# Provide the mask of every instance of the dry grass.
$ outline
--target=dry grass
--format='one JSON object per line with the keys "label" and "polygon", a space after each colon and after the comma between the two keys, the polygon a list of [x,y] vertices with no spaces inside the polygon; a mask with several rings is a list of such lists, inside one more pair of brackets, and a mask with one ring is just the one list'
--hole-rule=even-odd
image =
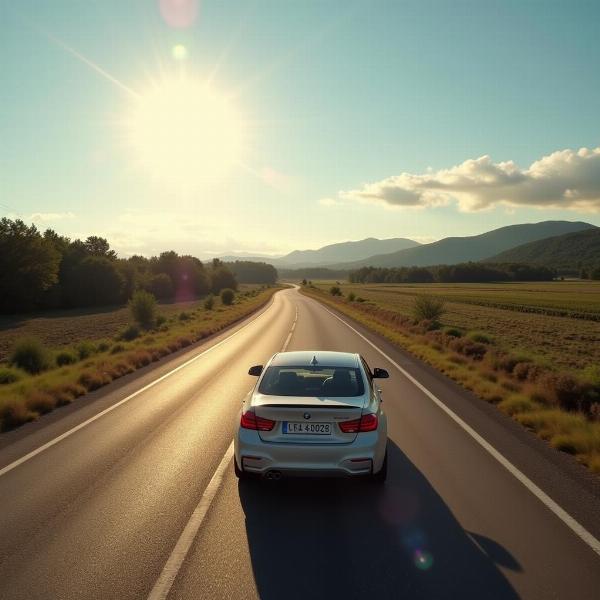
{"label": "dry grass", "polygon": [[167,326],[130,342],[101,343],[97,340],[87,340],[93,348],[93,353],[76,363],[54,368],[35,375],[24,375],[15,382],[0,386],[0,431],[11,429],[34,419],[58,406],[68,404],[84,393],[98,389],[116,379],[154,362],[168,354],[177,351],[205,338],[244,318],[268,302],[278,288],[270,288],[251,293],[238,295],[235,304],[227,307],[219,306],[209,311],[203,308],[195,308],[189,319],[181,320],[174,314]]}
{"label": "dry grass", "polygon": [[[581,369],[590,364],[600,364],[600,282],[580,282],[469,284],[341,284],[341,290],[346,297],[351,291],[369,303],[407,317],[411,317],[414,298],[422,294],[442,297],[445,301],[445,312],[442,321],[445,326],[463,331],[478,332],[495,341],[497,346],[508,350],[521,349],[536,359],[568,369]],[[331,282],[317,282],[317,286],[327,290]],[[583,315],[590,318],[575,318]]]}
{"label": "dry grass", "polygon": [[[579,354],[567,360],[551,362],[544,358],[540,347],[546,344],[546,340],[531,334],[530,318],[558,319],[517,311],[509,312],[521,320],[522,335],[527,337],[527,345],[514,346],[510,329],[505,340],[498,328],[491,332],[475,319],[470,327],[467,320],[459,324],[444,318],[443,329],[431,330],[428,322],[415,323],[410,317],[410,305],[405,305],[407,294],[401,290],[402,302],[397,302],[393,289],[413,286],[373,286],[345,285],[344,290],[345,297],[351,291],[366,298],[364,303],[349,302],[332,297],[318,288],[303,288],[303,292],[340,310],[432,365],[484,400],[498,405],[499,409],[530,429],[556,449],[573,454],[593,471],[600,471],[600,421],[597,417],[600,395],[600,373],[595,370],[595,355],[600,349],[582,345]],[[568,331],[572,322],[584,322],[588,328],[600,328],[600,324],[590,320],[562,317],[561,331]],[[503,309],[486,307],[486,311],[507,312]],[[599,294],[597,301],[600,306],[600,286],[594,286]],[[469,285],[471,298],[475,292]],[[560,368],[569,363],[570,368]]]}
{"label": "dry grass", "polygon": [[[45,311],[28,315],[0,316],[0,362],[5,361],[16,340],[25,337],[34,337],[42,341],[46,346],[58,349],[65,347],[76,352],[79,345],[90,340],[101,340],[105,338],[113,338],[116,332],[124,329],[131,321],[130,309],[126,306],[115,307]],[[182,312],[191,313],[203,309],[204,299],[191,302],[158,304],[157,313],[168,319],[179,316]],[[240,284],[240,293],[257,293],[261,286],[246,284]],[[215,297],[214,308],[221,308],[221,301]]]}

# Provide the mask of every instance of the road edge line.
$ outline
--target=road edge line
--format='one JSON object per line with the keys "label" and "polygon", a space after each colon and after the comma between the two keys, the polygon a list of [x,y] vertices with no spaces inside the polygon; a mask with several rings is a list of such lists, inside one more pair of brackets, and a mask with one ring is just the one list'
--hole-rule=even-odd
{"label": "road edge line", "polygon": [[600,557],[600,541],[568,513],[512,463],[445,404],[434,394],[375,344],[346,321],[319,302],[324,309],[354,332],[376,350],[393,365],[414,385],[421,391],[441,409],[485,450],[510,473],[568,527]]}
{"label": "road edge line", "polygon": [[[93,416],[19,458],[0,469],[0,478],[4,475],[70,436],[105,415],[161,382],[172,375],[228,341],[265,314],[272,307],[273,301],[263,311],[256,315],[238,329],[217,343],[189,359],[180,365],[144,386],[123,399],[110,406]],[[276,292],[273,296],[273,299],[278,292]]]}

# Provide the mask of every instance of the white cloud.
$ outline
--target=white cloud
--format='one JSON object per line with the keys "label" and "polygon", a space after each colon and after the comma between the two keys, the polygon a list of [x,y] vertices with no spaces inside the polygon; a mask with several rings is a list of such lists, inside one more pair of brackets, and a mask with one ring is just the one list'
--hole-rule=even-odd
{"label": "white cloud", "polygon": [[455,201],[461,210],[469,212],[492,208],[498,205],[513,207],[524,206],[543,208],[556,208],[595,212],[600,211],[600,147],[593,149],[582,148],[577,151],[568,149],[555,152],[534,162],[526,169],[521,169],[512,161],[494,163],[488,155],[467,160],[456,166],[423,174],[404,173],[373,183],[363,185],[360,189],[340,192],[339,197],[366,203],[379,203],[385,206],[419,208],[446,205]]}
{"label": "white cloud", "polygon": [[33,213],[25,217],[25,221],[30,221],[34,223],[43,223],[51,222],[67,220],[75,219],[76,215],[72,212],[52,213]]}
{"label": "white cloud", "polygon": [[339,199],[327,197],[319,200],[319,204],[326,207],[331,207],[343,205],[344,203]]}

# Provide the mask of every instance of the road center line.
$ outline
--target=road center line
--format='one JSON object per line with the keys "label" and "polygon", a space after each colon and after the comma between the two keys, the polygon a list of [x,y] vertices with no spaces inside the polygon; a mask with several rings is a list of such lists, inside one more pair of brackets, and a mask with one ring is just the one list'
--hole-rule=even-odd
{"label": "road center line", "polygon": [[148,600],[165,600],[184,561],[213,500],[221,484],[226,471],[233,455],[233,440],[230,444],[204,492],[199,502],[180,536],[160,575],[148,597]]}
{"label": "road center line", "polygon": [[295,318],[292,325],[285,342],[281,350],[281,352],[285,352],[287,349],[291,340],[294,330],[295,330],[298,318],[298,308],[296,305],[296,309]]}
{"label": "road center line", "polygon": [[584,542],[597,554],[600,555],[600,541],[596,538],[531,480],[454,412],[421,383],[365,336],[343,319],[321,304],[325,310],[349,328],[378,352],[401,372],[407,379],[427,396],[484,449],[518,480]]}
{"label": "road center line", "polygon": [[195,356],[153,381],[121,400],[53,439],[0,469],[0,477],[26,462],[70,436],[139,395],[156,385],[164,380],[230,340],[265,314],[272,307],[273,301],[266,310],[257,315],[237,330],[219,342]]}
{"label": "road center line", "polygon": [[[200,528],[208,510],[222,482],[224,475],[233,455],[234,448],[232,440],[229,446],[201,498],[179,538],[160,575],[148,597],[148,600],[165,600]],[[298,307],[296,306],[295,317],[281,352],[285,351],[289,344],[298,320]],[[254,388],[250,388],[248,394],[252,393]]]}

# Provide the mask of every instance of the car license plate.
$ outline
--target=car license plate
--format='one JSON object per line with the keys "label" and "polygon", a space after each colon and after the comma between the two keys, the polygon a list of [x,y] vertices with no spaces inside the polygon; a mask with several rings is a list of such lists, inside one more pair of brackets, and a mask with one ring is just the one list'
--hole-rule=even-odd
{"label": "car license plate", "polygon": [[331,423],[317,423],[295,422],[289,422],[283,421],[282,426],[284,434],[298,434],[321,435],[330,435],[332,431]]}

